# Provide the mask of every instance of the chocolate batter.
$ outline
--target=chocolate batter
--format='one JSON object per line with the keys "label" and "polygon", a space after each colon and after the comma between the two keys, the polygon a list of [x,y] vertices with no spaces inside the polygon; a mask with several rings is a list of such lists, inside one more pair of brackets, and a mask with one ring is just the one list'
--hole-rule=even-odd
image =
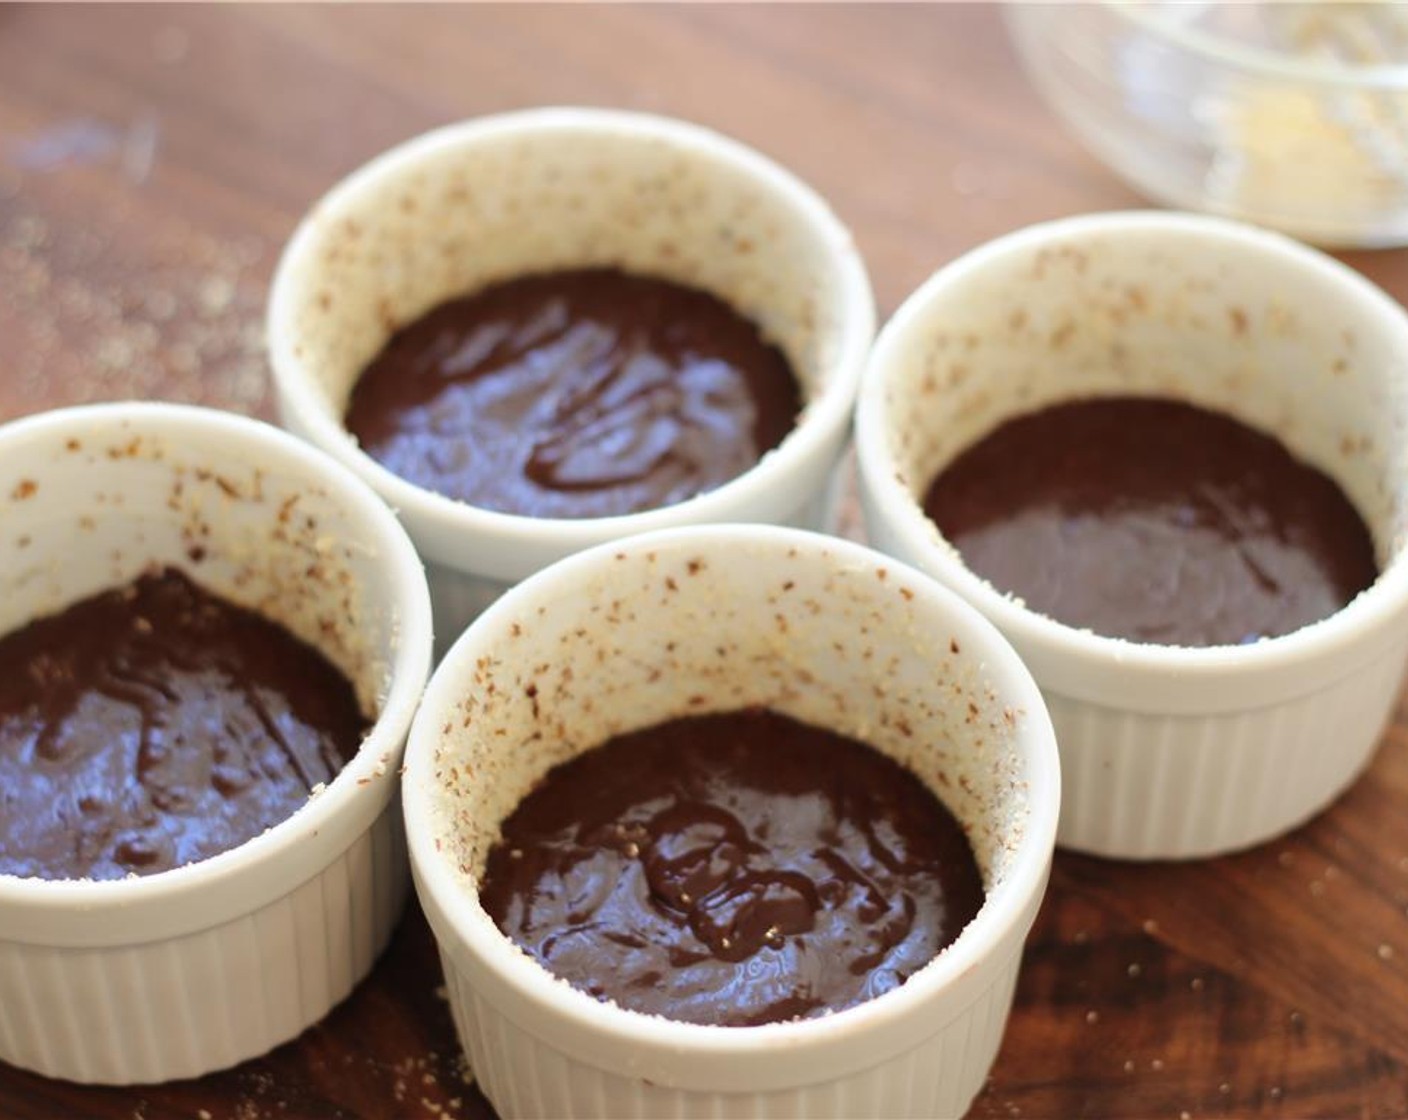
{"label": "chocolate batter", "polygon": [[933,480],[923,506],[969,568],[1046,616],[1096,633],[1148,643],[1189,646],[1229,645],[1286,634],[1337,611],[1376,579],[1377,569],[1369,530],[1336,483],[1323,473],[1293,458],[1279,442],[1228,417],[1173,400],[1112,398],[1063,403],[1007,422],[960,455]]}
{"label": "chocolate batter", "polygon": [[110,879],[165,870],[233,848],[283,820],[305,803],[314,784],[331,780],[356,750],[367,727],[350,684],[323,656],[272,622],[206,593],[179,572],[169,569],[89,598],[0,638],[0,873],[48,879]]}
{"label": "chocolate batter", "polygon": [[801,407],[799,385],[781,351],[764,341],[756,327],[714,296],[665,281],[604,268],[526,276],[441,305],[396,334],[355,384],[344,422],[366,452],[407,481],[483,508],[543,518],[585,518],[626,514],[675,503],[722,484],[744,472],[791,430]]}
{"label": "chocolate batter", "polygon": [[501,841],[491,850],[481,888],[481,903],[502,931],[552,971],[580,989],[629,1009],[695,1023],[740,1026],[810,1017],[848,1007],[897,987],[953,940],[975,915],[985,895],[968,839],[954,818],[913,774],[870,747],[764,709],[677,719],[619,737],[550,771],[504,823]]}

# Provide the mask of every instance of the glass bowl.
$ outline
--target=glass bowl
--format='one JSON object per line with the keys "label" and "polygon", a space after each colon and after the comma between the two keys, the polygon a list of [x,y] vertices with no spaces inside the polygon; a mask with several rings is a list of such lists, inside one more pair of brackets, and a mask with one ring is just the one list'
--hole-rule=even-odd
{"label": "glass bowl", "polygon": [[1110,2],[1081,4],[1014,4],[1005,9],[1009,30],[1031,79],[1054,110],[1092,153],[1143,194],[1165,204],[1241,218],[1329,247],[1381,247],[1408,244],[1408,6],[1387,3],[1279,2],[1244,3]]}

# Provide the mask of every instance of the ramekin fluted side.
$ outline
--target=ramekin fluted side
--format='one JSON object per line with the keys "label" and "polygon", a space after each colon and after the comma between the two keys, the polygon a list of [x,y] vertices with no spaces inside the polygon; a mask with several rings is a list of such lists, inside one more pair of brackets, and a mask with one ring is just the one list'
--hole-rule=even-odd
{"label": "ramekin fluted side", "polygon": [[1223,853],[1249,847],[1279,835],[1322,810],[1349,786],[1370,761],[1398,695],[1408,644],[1407,638],[1390,653],[1318,691],[1257,708],[1201,715],[1172,715],[1120,709],[1043,691],[1058,738],[1065,786],[1057,843],[1075,851],[1119,858],[1186,858]]}
{"label": "ramekin fluted side", "polygon": [[858,1072],[779,1091],[708,1093],[656,1084],[645,1077],[627,1077],[575,1059],[528,1030],[475,990],[446,953],[441,954],[453,1017],[476,1081],[503,1118],[557,1117],[564,1118],[615,1117],[624,1120],[704,1120],[708,1118],[804,1118],[813,1116],[962,1117],[981,1087],[996,1056],[1013,997],[1020,958],[1020,944],[980,995],[940,1029],[888,1060]]}
{"label": "ramekin fluted side", "polygon": [[373,825],[320,872],[289,893],[252,912],[183,936],[96,948],[69,948],[0,940],[0,1060],[39,1073],[72,1081],[115,1084],[156,1082],[200,1075],[259,1055],[298,1035],[349,995],[387,945],[407,897],[409,882],[399,799],[392,799]]}

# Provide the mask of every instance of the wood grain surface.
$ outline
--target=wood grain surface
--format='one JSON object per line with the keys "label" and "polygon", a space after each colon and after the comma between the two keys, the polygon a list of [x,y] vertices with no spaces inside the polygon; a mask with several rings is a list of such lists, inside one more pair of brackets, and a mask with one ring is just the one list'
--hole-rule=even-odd
{"label": "wood grain surface", "polygon": [[[179,398],[270,417],[260,315],[277,250],[305,207],[334,181],[384,147],[434,125],[481,113],[544,103],[600,104],[668,112],[723,129],[784,162],[822,191],[857,235],[885,314],[936,267],[980,241],[1039,218],[1142,204],[1069,140],[1026,84],[992,6],[812,7],[0,7],[0,418],[79,401],[124,397]],[[1368,773],[1330,811],[1291,835],[1244,855],[1187,865],[1127,865],[1062,854],[1030,943],[1005,1045],[973,1117],[1408,1117],[1408,710],[1401,708]],[[413,908],[374,975],[323,1023],[267,1057],[195,1082],[117,1090],[69,1086],[0,1066],[0,1117],[484,1117],[489,1107],[464,1080],[429,933]],[[1347,257],[1399,298],[1408,297],[1408,252]]]}

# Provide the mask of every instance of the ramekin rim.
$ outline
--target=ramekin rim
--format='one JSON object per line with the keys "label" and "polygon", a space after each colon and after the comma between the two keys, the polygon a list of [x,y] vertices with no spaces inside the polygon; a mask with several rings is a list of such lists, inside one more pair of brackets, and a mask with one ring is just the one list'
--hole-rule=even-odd
{"label": "ramekin rim", "polygon": [[[1005,948],[1015,951],[1028,932],[1022,918],[1034,914],[1049,875],[1060,808],[1061,775],[1055,736],[1042,696],[1028,669],[998,629],[962,598],[918,569],[853,541],[807,530],[779,526],[723,523],[661,530],[581,551],[534,574],[495,602],[455,643],[432,679],[409,740],[403,797],[409,849],[417,880],[451,924],[459,944],[524,998],[566,1023],[611,1037],[627,1046],[676,1050],[686,1045],[698,1053],[724,1057],[754,1054],[761,1043],[796,1053],[800,1048],[833,1046],[859,1031],[882,1030],[914,1014]],[[897,989],[824,1017],[743,1027],[694,1024],[640,1013],[599,1001],[554,976],[497,929],[444,855],[435,849],[432,828],[431,766],[416,764],[433,747],[450,694],[456,689],[455,670],[482,633],[509,623],[520,599],[550,594],[554,587],[571,587],[578,576],[617,553],[710,543],[717,547],[758,541],[845,554],[867,565],[879,564],[974,633],[981,635],[984,664],[998,663],[1006,686],[1015,689],[1028,718],[1023,829],[1009,875],[988,893],[977,915],[954,941]]]}
{"label": "ramekin rim", "polygon": [[1246,645],[1194,647],[1140,643],[1070,626],[1030,609],[970,570],[923,512],[918,497],[899,482],[897,463],[884,436],[885,370],[892,350],[916,328],[934,300],[993,260],[1071,235],[1120,231],[1209,234],[1273,255],[1355,293],[1408,342],[1408,314],[1383,289],[1349,266],[1282,233],[1219,216],[1137,209],[1080,214],[1028,225],[977,246],[938,268],[905,300],[880,331],[870,355],[857,404],[855,430],[857,464],[872,495],[885,504],[890,523],[923,560],[1025,650],[1040,650],[1052,656],[1074,658],[1128,675],[1177,674],[1188,680],[1230,672],[1272,673],[1289,664],[1327,658],[1393,622],[1408,609],[1408,547],[1400,547],[1369,587],[1336,613],[1290,633]]}
{"label": "ramekin rim", "polygon": [[[645,112],[575,106],[544,106],[469,118],[414,136],[376,155],[341,179],[311,205],[282,251],[271,282],[266,318],[271,370],[276,386],[316,445],[337,458],[399,510],[461,534],[486,535],[526,545],[569,552],[617,537],[689,522],[724,518],[750,494],[772,488],[795,465],[819,455],[832,440],[844,437],[876,327],[875,301],[867,270],[849,230],[818,191],[777,161],[737,139],[693,122]],[[750,469],[717,487],[674,504],[635,513],[597,518],[538,518],[477,507],[407,482],[364,452],[339,420],[321,407],[293,349],[289,307],[297,267],[318,242],[319,215],[443,147],[489,139],[526,128],[548,130],[563,128],[632,130],[645,139],[660,138],[698,148],[747,172],[795,205],[818,234],[836,269],[843,312],[832,377],[818,396],[805,405],[794,428]]]}
{"label": "ramekin rim", "polygon": [[335,490],[372,525],[387,552],[400,600],[398,642],[387,671],[390,683],[372,726],[353,756],[323,790],[277,824],[237,846],[203,859],[149,875],[110,880],[47,879],[0,874],[0,907],[53,912],[125,910],[165,903],[277,864],[279,856],[308,835],[327,829],[338,815],[375,790],[378,811],[393,795],[396,775],[386,764],[408,732],[431,667],[431,610],[421,562],[403,528],[377,494],[319,450],[263,420],[210,407],[166,401],[122,400],[68,406],[20,417],[0,425],[0,454],[6,444],[89,423],[140,424],[155,432],[194,425],[249,443],[252,449],[277,449]]}

